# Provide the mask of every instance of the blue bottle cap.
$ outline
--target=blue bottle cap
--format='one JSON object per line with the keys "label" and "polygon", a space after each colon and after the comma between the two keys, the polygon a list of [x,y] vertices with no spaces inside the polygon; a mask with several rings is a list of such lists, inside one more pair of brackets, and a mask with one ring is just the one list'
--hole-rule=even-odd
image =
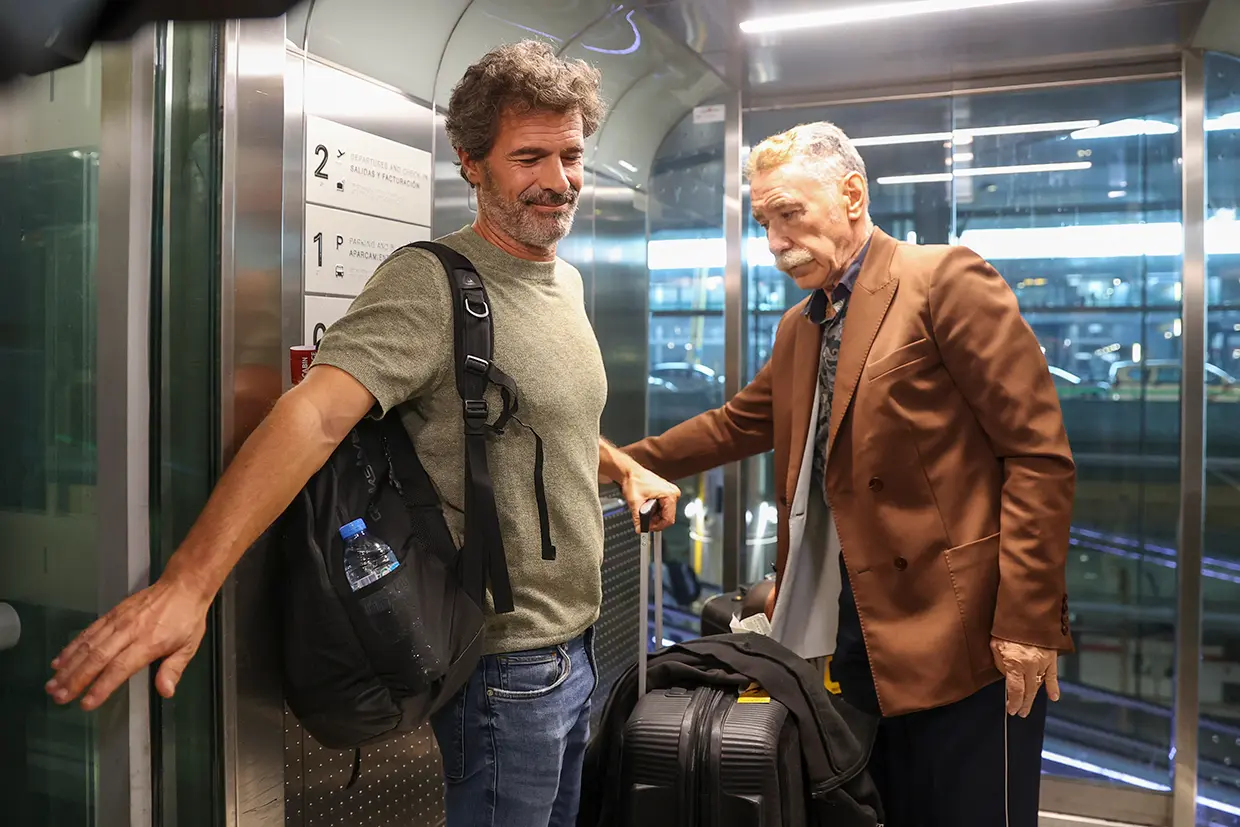
{"label": "blue bottle cap", "polygon": [[342,538],[346,542],[356,535],[365,531],[367,527],[364,519],[359,519],[345,525],[338,530]]}

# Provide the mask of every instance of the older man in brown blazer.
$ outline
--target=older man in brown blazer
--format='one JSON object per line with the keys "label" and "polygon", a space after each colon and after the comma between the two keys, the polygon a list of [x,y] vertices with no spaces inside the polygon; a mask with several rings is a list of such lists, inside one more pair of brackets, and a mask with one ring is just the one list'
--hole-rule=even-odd
{"label": "older man in brown blazer", "polygon": [[828,657],[830,676],[846,700],[882,715],[869,768],[884,797],[888,827],[1036,827],[1046,699],[1058,700],[1057,654],[1071,649],[1065,576],[1075,471],[1047,362],[1006,281],[968,248],[903,244],[873,226],[864,163],[849,139],[832,124],[815,122],[768,139],[751,151],[748,170],[755,221],[765,228],[777,266],[813,295],[783,316],[769,363],[727,405],[625,449],[638,463],[671,480],[774,449],[779,519],[777,577],[772,620],[775,637],[806,658]]}

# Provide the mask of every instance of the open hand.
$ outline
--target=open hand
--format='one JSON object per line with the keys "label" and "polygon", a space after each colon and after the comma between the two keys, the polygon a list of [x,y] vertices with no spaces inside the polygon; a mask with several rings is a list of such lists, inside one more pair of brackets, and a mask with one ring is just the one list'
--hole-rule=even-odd
{"label": "open hand", "polygon": [[991,649],[995,665],[1006,678],[1007,710],[1008,715],[1018,715],[1023,718],[1028,716],[1039,690],[1044,682],[1050,701],[1059,701],[1060,691],[1057,679],[1058,651],[1030,645],[992,638]]}
{"label": "open hand", "polygon": [[67,704],[86,691],[81,706],[88,711],[96,709],[123,683],[159,658],[165,658],[156,677],[156,688],[163,697],[171,698],[185,668],[197,650],[205,633],[207,611],[211,602],[187,587],[162,580],[130,596],[78,635],[51,663],[56,675],[44,687],[57,704]]}

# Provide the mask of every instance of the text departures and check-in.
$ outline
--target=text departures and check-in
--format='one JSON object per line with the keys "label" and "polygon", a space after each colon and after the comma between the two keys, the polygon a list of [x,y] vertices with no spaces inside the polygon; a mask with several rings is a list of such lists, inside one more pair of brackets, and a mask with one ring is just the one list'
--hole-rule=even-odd
{"label": "text departures and check-in", "polygon": [[303,258],[305,342],[312,345],[331,324],[341,317],[383,260],[398,246],[430,238],[432,158],[428,152],[319,117],[307,117],[305,153],[306,193]]}

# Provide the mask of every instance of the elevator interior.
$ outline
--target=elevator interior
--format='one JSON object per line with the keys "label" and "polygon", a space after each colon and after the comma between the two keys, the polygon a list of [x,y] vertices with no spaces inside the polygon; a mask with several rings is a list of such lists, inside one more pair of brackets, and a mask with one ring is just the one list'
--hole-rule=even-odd
{"label": "elevator interior", "polygon": [[[1070,574],[1083,648],[1063,669],[1073,689],[1053,716],[1043,804],[1050,824],[1081,817],[1151,825],[1240,824],[1240,671],[1234,606],[1240,437],[1230,395],[1240,374],[1240,231],[1228,226],[1240,204],[1240,76],[1226,55],[1240,53],[1240,4],[1229,0],[1056,0],[826,27],[742,24],[806,10],[783,0],[721,0],[384,3],[380,0],[314,0],[278,20],[156,29],[0,98],[0,245],[5,249],[0,354],[15,403],[1,413],[10,436],[0,468],[0,519],[11,549],[0,553],[0,598],[22,622],[19,640],[0,655],[0,808],[21,824],[325,825],[439,823],[438,760],[428,733],[374,751],[361,787],[343,791],[351,757],[316,747],[283,711],[268,591],[279,565],[259,544],[218,602],[210,634],[175,703],[151,698],[142,680],[97,717],[47,708],[39,695],[45,663],[72,633],[157,573],[231,455],[288,382],[287,351],[339,317],[386,249],[468,224],[473,206],[444,134],[442,106],[464,67],[497,43],[533,36],[600,67],[612,112],[588,148],[590,172],[577,225],[560,253],[581,270],[611,389],[602,431],[621,445],[721,403],[761,367],[780,315],[801,297],[766,263],[760,230],[749,221],[740,167],[749,144],[804,119],[832,118],[859,140],[871,172],[877,223],[903,239],[969,243],[991,257],[1016,289],[1056,374],[1083,480]],[[693,613],[708,593],[765,575],[774,551],[769,464],[761,458],[687,481],[680,533],[669,537],[669,637],[693,634]],[[636,587],[624,514],[609,500],[606,624],[616,627],[608,674],[621,667]]]}

